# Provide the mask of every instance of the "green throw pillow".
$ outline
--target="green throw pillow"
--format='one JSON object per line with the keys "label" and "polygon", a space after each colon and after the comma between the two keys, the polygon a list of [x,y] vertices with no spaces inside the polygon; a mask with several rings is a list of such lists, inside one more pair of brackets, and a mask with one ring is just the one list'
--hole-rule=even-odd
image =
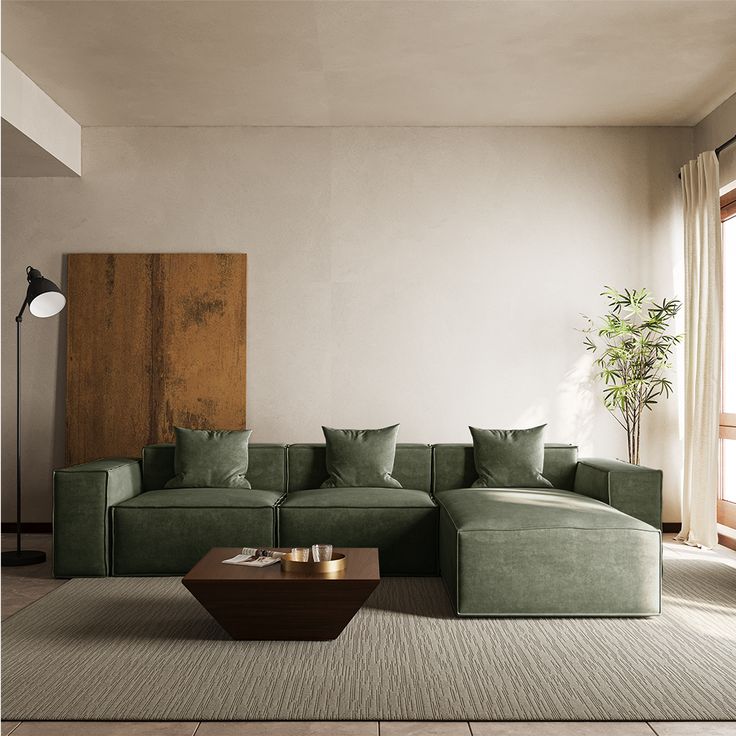
{"label": "green throw pillow", "polygon": [[396,440],[399,428],[399,424],[385,428],[372,430],[358,430],[323,428],[326,442],[326,462],[329,478],[322,484],[322,488],[353,487],[387,487],[402,488],[401,484],[392,476],[395,454]]}
{"label": "green throw pillow", "polygon": [[533,428],[522,430],[489,430],[469,427],[473,439],[476,470],[479,477],[472,487],[497,488],[518,487],[523,488],[552,487],[551,483],[542,475],[544,460],[544,431],[546,424]]}
{"label": "green throw pillow", "polygon": [[175,427],[176,438],[175,457],[174,463],[176,476],[166,483],[165,488],[190,488],[197,487],[250,489],[251,485],[246,478],[248,463],[248,441],[252,430],[234,431],[206,430],[196,430]]}

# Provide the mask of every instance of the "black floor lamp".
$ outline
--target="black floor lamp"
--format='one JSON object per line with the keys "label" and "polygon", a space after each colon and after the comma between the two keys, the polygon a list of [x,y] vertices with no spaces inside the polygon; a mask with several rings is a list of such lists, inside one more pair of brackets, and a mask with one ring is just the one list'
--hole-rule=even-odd
{"label": "black floor lamp", "polygon": [[2,552],[2,566],[17,566],[35,564],[45,561],[46,557],[44,551],[22,550],[21,539],[21,376],[21,325],[24,312],[27,306],[31,314],[37,317],[44,318],[56,315],[64,308],[66,300],[58,286],[51,281],[43,277],[39,271],[29,266],[26,270],[28,283],[27,291],[24,301],[16,318],[17,364],[16,408],[16,439],[17,443],[16,470],[16,550]]}

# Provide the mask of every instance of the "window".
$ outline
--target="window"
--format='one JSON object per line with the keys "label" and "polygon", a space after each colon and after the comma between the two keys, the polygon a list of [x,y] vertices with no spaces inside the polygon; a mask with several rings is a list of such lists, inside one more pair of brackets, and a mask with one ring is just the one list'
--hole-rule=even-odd
{"label": "window", "polygon": [[718,506],[718,522],[736,529],[736,188],[721,197],[721,216],[723,232],[723,341],[722,359],[723,373],[722,398],[722,411],[720,417],[720,484]]}

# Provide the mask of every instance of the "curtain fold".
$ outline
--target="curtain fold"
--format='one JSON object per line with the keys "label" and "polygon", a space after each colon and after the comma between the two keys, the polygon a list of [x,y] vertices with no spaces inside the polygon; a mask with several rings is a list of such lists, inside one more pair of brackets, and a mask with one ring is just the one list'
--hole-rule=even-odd
{"label": "curtain fold", "polygon": [[717,506],[719,447],[719,419],[721,408],[721,350],[722,282],[721,233],[719,194],[719,163],[714,151],[707,151],[683,166],[681,172],[684,207],[685,269],[685,420],[684,469],[682,507],[682,528],[677,538],[688,544],[710,548],[717,544]]}

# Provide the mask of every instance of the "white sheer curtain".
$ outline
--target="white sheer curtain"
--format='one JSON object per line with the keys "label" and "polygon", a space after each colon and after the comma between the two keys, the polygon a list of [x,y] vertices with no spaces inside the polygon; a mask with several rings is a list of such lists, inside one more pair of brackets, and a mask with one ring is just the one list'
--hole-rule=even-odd
{"label": "white sheer curtain", "polygon": [[685,269],[685,421],[684,480],[682,506],[682,529],[677,538],[689,544],[711,548],[717,544],[716,508],[717,504],[719,436],[719,417],[721,406],[721,355],[722,273],[718,159],[712,150],[681,167],[681,174],[684,203]]}

